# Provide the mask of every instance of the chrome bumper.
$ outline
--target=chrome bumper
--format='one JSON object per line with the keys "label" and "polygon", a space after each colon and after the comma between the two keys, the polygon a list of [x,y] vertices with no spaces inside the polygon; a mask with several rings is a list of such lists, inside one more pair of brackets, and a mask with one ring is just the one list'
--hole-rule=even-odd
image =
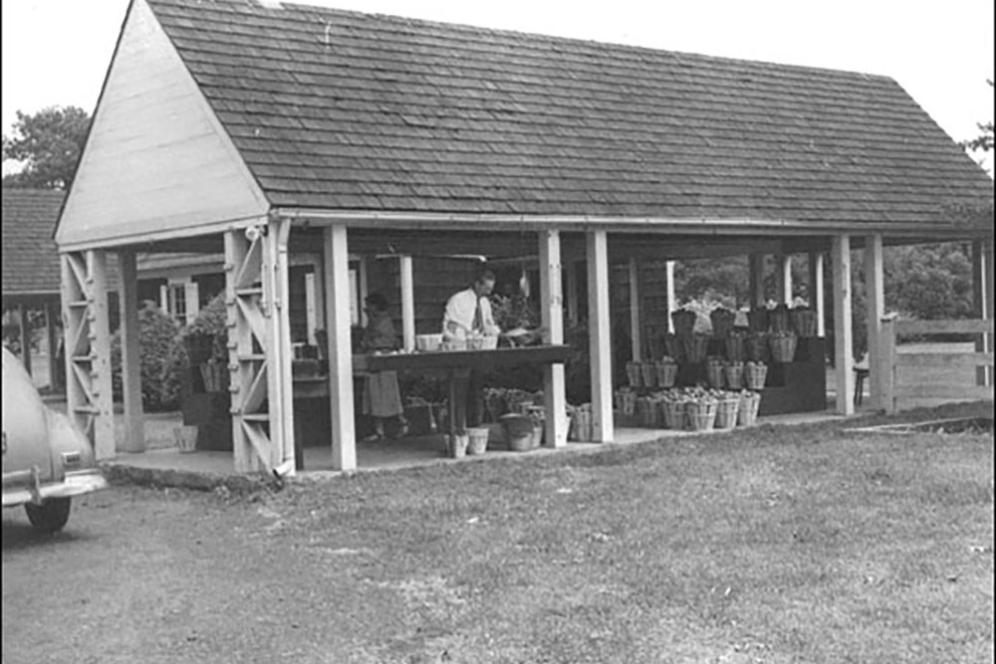
{"label": "chrome bumper", "polygon": [[108,483],[98,469],[71,472],[67,472],[63,481],[44,484],[33,482],[27,486],[9,487],[3,486],[2,507],[12,507],[28,503],[33,503],[37,504],[51,498],[65,498],[84,494],[107,488]]}

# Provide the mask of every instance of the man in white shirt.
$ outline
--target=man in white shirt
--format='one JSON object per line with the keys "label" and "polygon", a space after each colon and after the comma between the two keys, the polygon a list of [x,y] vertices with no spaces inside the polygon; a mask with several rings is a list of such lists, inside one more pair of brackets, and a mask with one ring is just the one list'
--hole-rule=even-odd
{"label": "man in white shirt", "polygon": [[443,332],[445,336],[460,339],[466,338],[470,333],[477,333],[487,336],[496,336],[500,334],[500,329],[494,322],[489,297],[493,290],[496,276],[489,270],[483,270],[470,287],[455,294],[448,299],[444,315]]}
{"label": "man in white shirt", "polygon": [[[496,279],[492,271],[485,269],[480,272],[472,285],[450,297],[446,305],[443,322],[443,333],[446,338],[465,339],[471,332],[489,336],[498,336],[501,331],[494,321],[490,302],[488,296],[492,293]],[[454,415],[453,422],[464,422],[471,427],[479,426],[483,419],[482,376],[476,371],[470,371],[469,382],[464,393],[467,400],[449,405]]]}

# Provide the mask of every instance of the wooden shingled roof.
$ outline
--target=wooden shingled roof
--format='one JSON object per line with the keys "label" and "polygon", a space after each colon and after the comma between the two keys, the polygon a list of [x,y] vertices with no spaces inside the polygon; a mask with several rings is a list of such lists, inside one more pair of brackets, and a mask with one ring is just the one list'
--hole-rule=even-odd
{"label": "wooden shingled roof", "polygon": [[65,194],[61,191],[4,187],[2,191],[2,290],[4,296],[23,295],[58,294],[60,289],[60,261],[53,233]]}
{"label": "wooden shingled roof", "polygon": [[958,147],[894,80],[880,76],[712,57],[286,4],[274,10],[247,0],[147,0],[154,13],[269,200],[274,206],[369,211],[773,220],[832,225],[863,223],[882,228],[942,222],[942,207],[953,201],[991,201],[993,181]]}

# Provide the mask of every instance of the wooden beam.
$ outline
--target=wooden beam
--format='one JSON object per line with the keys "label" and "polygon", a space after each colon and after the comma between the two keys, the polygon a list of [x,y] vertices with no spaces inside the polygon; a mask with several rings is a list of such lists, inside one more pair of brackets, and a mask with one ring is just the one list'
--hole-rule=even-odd
{"label": "wooden beam", "polygon": [[640,361],[642,357],[642,351],[640,303],[639,263],[636,258],[631,257],[628,262],[629,299],[631,343],[631,353],[633,361]]}
{"label": "wooden beam", "polygon": [[58,367],[58,345],[59,341],[57,333],[57,327],[55,320],[59,315],[55,304],[46,301],[44,310],[45,314],[47,344],[49,359],[49,385],[51,390],[55,392],[60,390]]}
{"label": "wooden beam", "polygon": [[675,261],[670,260],[665,263],[666,281],[667,317],[667,325],[669,333],[674,334],[674,323],[672,315],[678,308],[675,281]]}
{"label": "wooden beam", "polygon": [[890,358],[886,358],[883,352],[881,334],[882,330],[881,323],[885,313],[884,290],[883,253],[882,234],[865,236],[864,257],[865,289],[867,306],[866,325],[867,332],[870,400],[871,406],[876,410],[884,408],[884,396],[882,392],[882,377],[888,369],[886,363]]}
{"label": "wooden beam", "polygon": [[346,226],[340,224],[326,227],[324,231],[324,264],[326,309],[329,368],[330,408],[333,468],[337,470],[352,470],[356,468],[356,452],[352,366],[349,266]]}
{"label": "wooden beam", "polygon": [[84,325],[85,310],[80,305],[86,304],[86,294],[81,288],[82,284],[74,268],[74,262],[76,255],[68,253],[60,253],[61,279],[60,281],[64,352],[64,369],[66,380],[67,415],[79,429],[85,431],[87,417],[79,410],[90,406],[83,389],[76,377],[74,356],[79,328]]}
{"label": "wooden beam", "polygon": [[573,326],[577,324],[579,319],[579,288],[577,271],[578,263],[573,260],[567,260],[565,266],[565,279],[566,301],[567,318],[569,325]]}
{"label": "wooden beam", "polygon": [[896,378],[896,322],[894,318],[883,319],[880,334],[882,345],[882,363],[885,369],[880,379],[881,401],[880,407],[884,409],[886,414],[893,414],[896,410],[895,388]]}
{"label": "wooden beam", "polygon": [[121,340],[121,363],[122,385],[125,430],[121,448],[124,452],[144,452],[146,448],[144,428],[141,375],[141,354],[139,332],[138,297],[138,281],[135,252],[131,251],[119,251],[118,258],[120,275],[119,296]]}
{"label": "wooden beam", "polygon": [[233,454],[233,463],[236,473],[246,473],[259,469],[261,463],[243,424],[246,405],[257,375],[252,374],[251,363],[242,362],[240,358],[252,356],[254,351],[250,326],[237,295],[239,274],[246,257],[249,245],[241,228],[225,232],[225,274],[230,382]]}
{"label": "wooden beam", "polygon": [[612,442],[614,435],[612,404],[612,380],[610,323],[609,278],[607,235],[605,231],[591,231],[586,234],[586,249],[588,276],[588,321],[591,376],[593,431],[593,439],[600,442]]}
{"label": "wooden beam", "polygon": [[[272,251],[276,254],[273,274],[276,298],[273,312],[276,355],[280,387],[278,423],[281,429],[279,444],[274,444],[273,457],[273,466],[281,476],[294,476],[297,464],[296,455],[293,394],[293,354],[290,323],[289,240],[292,225],[289,219],[272,220],[270,227],[274,237]],[[271,409],[271,440],[273,437],[273,418]],[[271,395],[268,407],[272,409],[273,401]]]}
{"label": "wooden beam", "polygon": [[810,307],[816,312],[817,322],[817,337],[825,338],[826,332],[825,297],[824,290],[824,252],[810,252],[809,257],[809,293]]}
{"label": "wooden beam", "polygon": [[852,344],[852,314],[850,238],[848,235],[836,235],[832,241],[834,324],[836,397],[837,413],[844,415],[854,414],[853,400],[854,378],[853,372],[854,362]]}
{"label": "wooden beam", "polygon": [[88,312],[90,319],[90,342],[92,393],[97,411],[94,426],[95,457],[98,461],[113,458],[115,454],[115,434],[110,353],[111,347],[110,340],[106,262],[106,253],[102,250],[88,250],[86,254],[87,270],[90,291],[91,305]]}
{"label": "wooden beam", "polygon": [[[560,236],[557,230],[539,232],[540,290],[540,299],[542,326],[545,331],[545,343],[558,345],[563,343],[562,272],[560,250]],[[566,445],[567,435],[565,369],[563,364],[546,364],[544,368],[544,403],[546,415],[544,440],[547,447],[558,448]]]}
{"label": "wooden beam", "polygon": [[27,311],[24,304],[17,304],[17,310],[19,325],[19,339],[21,350],[21,360],[24,367],[30,376],[32,372],[31,363],[31,357],[30,336],[28,332],[29,327],[27,317]]}
{"label": "wooden beam", "polygon": [[765,255],[757,253],[752,253],[748,255],[749,277],[749,289],[750,309],[756,309],[763,308],[766,304],[765,291],[764,289]]}
{"label": "wooden beam", "polygon": [[[993,247],[992,242],[977,241],[972,242],[973,307],[976,316],[983,320],[990,320],[993,316]],[[988,367],[979,367],[976,371],[976,383],[981,386],[993,385],[993,369]],[[976,351],[985,353],[993,351],[993,335],[981,334],[975,340]]]}
{"label": "wooden beam", "polygon": [[415,348],[415,307],[413,261],[412,256],[408,255],[399,256],[399,269],[400,273],[403,347],[406,352],[413,352]]}

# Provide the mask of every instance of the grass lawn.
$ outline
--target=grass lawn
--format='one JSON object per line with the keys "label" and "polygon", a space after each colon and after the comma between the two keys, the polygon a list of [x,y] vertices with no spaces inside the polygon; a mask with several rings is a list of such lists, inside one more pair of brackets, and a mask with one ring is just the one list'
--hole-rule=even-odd
{"label": "grass lawn", "polygon": [[[349,620],[338,612],[362,604],[378,623],[375,633],[359,629],[341,661],[468,662],[989,662],[993,654],[993,435],[859,435],[824,425],[780,430],[764,427],[734,435],[703,437],[582,457],[537,459],[538,463],[466,464],[387,474],[368,474],[320,486],[294,486],[268,500],[262,512],[281,547],[297,541],[302,565],[326,564],[320,587],[350,600],[324,609],[331,623]],[[992,412],[989,406],[949,407],[931,415]]]}

